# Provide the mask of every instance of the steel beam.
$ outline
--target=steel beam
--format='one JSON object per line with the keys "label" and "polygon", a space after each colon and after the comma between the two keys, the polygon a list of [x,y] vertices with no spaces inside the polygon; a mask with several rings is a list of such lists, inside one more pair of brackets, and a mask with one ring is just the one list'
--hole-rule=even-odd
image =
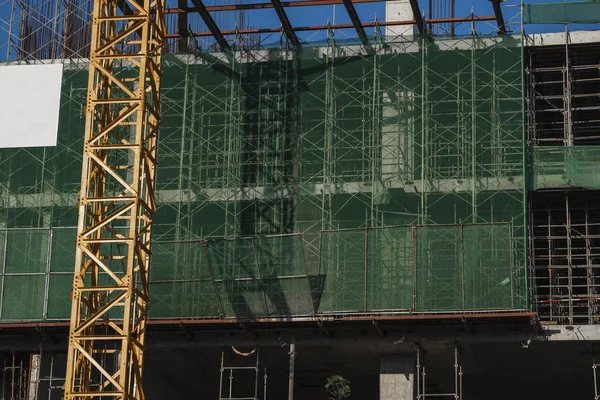
{"label": "steel beam", "polygon": [[368,53],[373,53],[373,49],[370,44],[364,28],[361,22],[352,0],[343,0],[345,7],[355,29],[358,35],[361,42],[366,49]]}
{"label": "steel beam", "polygon": [[495,16],[497,21],[499,34],[505,34],[507,33],[505,24],[502,11],[501,8],[500,3],[506,1],[504,0],[489,0],[492,2]]}
{"label": "steel beam", "polygon": [[424,20],[422,16],[418,2],[418,0],[410,0],[410,4],[412,9],[415,21],[420,34],[422,36],[426,33],[425,24]]}
{"label": "steel beam", "polygon": [[223,51],[229,52],[231,49],[227,41],[207,9],[202,0],[191,0],[192,4],[193,4],[195,9],[200,15],[209,30],[219,46]]}
{"label": "steel beam", "polygon": [[[140,400],[145,399],[142,383],[149,288],[149,260],[153,214],[156,208],[154,185],[156,162],[156,149],[160,110],[159,104],[163,39],[166,33],[163,0],[139,2],[135,0],[95,0],[91,30],[90,59],[79,210],[78,234],[76,249],[64,400],[77,400],[93,398]],[[123,64],[127,65],[127,73],[123,73]]]}
{"label": "steel beam", "polygon": [[[496,20],[496,16],[487,16],[475,17],[459,18],[448,18],[424,20],[425,23],[439,23],[462,22],[471,22],[492,21]],[[314,31],[330,29],[352,29],[354,24],[337,24],[335,25],[324,25],[308,26],[294,27],[295,32],[308,31]],[[280,32],[281,28],[259,28],[255,29],[229,30],[221,32],[225,36],[239,34],[277,33],[275,32]],[[381,22],[363,23],[362,27],[373,27],[377,26],[381,27],[390,26],[415,25],[416,21],[414,20],[409,20],[405,21],[397,21]],[[212,32],[197,32],[192,35],[199,37],[211,36]],[[178,38],[179,34],[168,34],[165,38]]]}
{"label": "steel beam", "polygon": [[[181,36],[180,40],[178,41],[177,48],[178,52],[182,53],[186,52],[188,47],[187,38],[189,32],[188,23],[188,13],[183,13],[178,15],[177,14],[178,32]],[[187,0],[178,0],[178,6],[183,7],[187,6]]]}
{"label": "steel beam", "polygon": [[134,13],[132,9],[126,1],[127,0],[118,0],[117,3],[118,8],[120,9],[123,14],[124,15],[128,16],[133,14]]}
{"label": "steel beam", "polygon": [[[252,3],[250,4],[238,4],[224,5],[206,6],[207,11],[212,12],[219,12],[241,10],[271,9],[275,6],[271,3]],[[298,7],[311,6],[334,5],[343,4],[343,0],[306,0],[304,1],[289,1],[281,2],[282,7]],[[195,12],[195,8],[181,7],[176,8],[169,8],[165,10],[165,13],[182,13]],[[384,3],[388,1],[395,1],[393,0],[353,0],[354,4],[361,3]]]}
{"label": "steel beam", "polygon": [[[337,325],[351,326],[358,323],[364,323],[373,324],[373,322],[384,323],[411,323],[415,321],[431,322],[436,321],[452,321],[461,325],[465,320],[472,324],[499,321],[503,320],[524,321],[531,326],[531,321],[537,321],[538,315],[534,312],[522,312],[504,311],[490,312],[482,312],[435,314],[401,314],[341,316],[319,315],[312,317],[294,317],[278,318],[260,317],[252,320],[251,326],[257,329],[269,329],[274,327],[299,328],[313,327],[317,322],[324,321]],[[238,329],[243,320],[236,318],[225,319],[221,318],[208,318],[204,319],[150,319],[147,323],[150,329],[156,332],[170,331],[178,329],[180,325],[191,326],[209,326],[213,328]],[[2,322],[3,333],[8,334],[12,331],[18,332],[33,331],[37,329],[44,329],[53,330],[58,334],[62,332],[69,327],[69,322],[59,321],[23,321],[19,322]],[[98,325],[106,329],[106,324],[99,320]]]}
{"label": "steel beam", "polygon": [[289,20],[280,0],[271,0],[273,6],[275,10],[282,25],[284,31],[288,39],[293,46],[297,48],[301,46],[300,42]]}

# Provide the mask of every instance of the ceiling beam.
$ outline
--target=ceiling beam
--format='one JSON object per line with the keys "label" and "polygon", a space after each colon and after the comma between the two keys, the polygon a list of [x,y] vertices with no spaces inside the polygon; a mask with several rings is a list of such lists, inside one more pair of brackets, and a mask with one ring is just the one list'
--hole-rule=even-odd
{"label": "ceiling beam", "polygon": [[[474,16],[465,18],[451,18],[429,19],[423,22],[430,23],[450,23],[490,21],[496,21],[496,16],[484,16],[480,17]],[[335,25],[327,25],[305,26],[296,27],[293,29],[297,32],[306,31],[315,31],[331,29],[353,29],[353,24],[337,24]],[[281,28],[257,28],[253,29],[243,29],[223,31],[223,35],[246,34],[271,33],[281,32]],[[417,22],[414,20],[409,20],[405,21],[394,21],[376,22],[364,23],[363,27],[371,27],[400,26],[413,25]],[[201,37],[211,36],[212,32],[197,32],[192,35],[194,36]],[[166,34],[165,38],[178,38],[179,34]]]}
{"label": "ceiling beam", "polygon": [[299,40],[294,30],[284,9],[280,0],[271,0],[273,6],[275,10],[282,25],[284,31],[288,39],[294,47],[299,48],[301,45]]}
{"label": "ceiling beam", "polygon": [[495,16],[497,21],[499,34],[506,34],[507,32],[500,3],[506,0],[489,0],[492,2]]}
{"label": "ceiling beam", "polygon": [[[245,10],[268,9],[274,8],[273,3],[252,3],[248,4],[238,4],[222,5],[208,6],[206,7],[209,12],[217,12],[226,11]],[[343,4],[344,0],[306,0],[302,1],[281,1],[282,8],[293,7],[316,6]],[[167,8],[164,13],[174,13],[193,12],[194,8],[181,7],[177,8]],[[395,1],[393,0],[353,0],[354,4],[363,3],[384,3],[388,1]]]}
{"label": "ceiling beam", "polygon": [[221,49],[223,51],[229,52],[231,49],[227,41],[212,17],[206,7],[201,0],[191,0],[192,3],[204,22],[214,38]]}
{"label": "ceiling beam", "polygon": [[410,0],[410,3],[416,24],[420,34],[422,36],[426,33],[424,21],[419,7],[418,0]]}
{"label": "ceiling beam", "polygon": [[369,53],[373,53],[373,49],[370,44],[363,25],[362,24],[352,0],[343,0],[345,7],[353,25],[358,35],[361,42],[367,51]]}

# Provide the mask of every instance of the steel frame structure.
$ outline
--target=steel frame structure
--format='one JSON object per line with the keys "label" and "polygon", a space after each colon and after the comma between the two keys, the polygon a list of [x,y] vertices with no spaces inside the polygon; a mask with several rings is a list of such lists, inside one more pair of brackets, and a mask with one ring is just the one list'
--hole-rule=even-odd
{"label": "steel frame structure", "polygon": [[416,357],[416,368],[415,378],[416,388],[416,400],[424,400],[432,397],[453,398],[457,400],[463,399],[463,370],[461,362],[461,351],[458,344],[455,344],[453,351],[453,358],[454,362],[453,369],[453,374],[454,388],[453,392],[445,393],[427,393],[429,386],[427,383],[427,375],[425,363],[426,352],[419,346],[417,346]]}
{"label": "steel frame structure", "polygon": [[[215,79],[200,85],[203,69],[188,61],[172,63],[172,79],[163,86],[165,129],[177,129],[181,134],[168,135],[162,142],[161,186],[181,192],[202,193],[202,200],[186,194],[164,205],[162,211],[181,224],[157,224],[157,241],[201,240],[212,237],[239,237],[257,235],[281,235],[297,229],[302,233],[306,252],[306,266],[310,274],[318,274],[322,230],[339,230],[344,225],[384,226],[431,223],[430,216],[442,202],[451,202],[456,193],[442,186],[440,176],[463,179],[474,171],[481,176],[501,176],[507,171],[520,169],[523,164],[522,124],[513,126],[514,116],[522,114],[521,98],[513,98],[513,110],[506,109],[509,102],[493,102],[494,114],[508,123],[496,122],[487,137],[480,135],[459,136],[446,129],[429,129],[432,138],[419,141],[409,139],[427,131],[425,126],[438,126],[452,116],[457,104],[468,104],[473,115],[484,115],[476,108],[479,81],[469,80],[467,73],[459,81],[434,67],[448,52],[434,52],[431,45],[422,53],[404,51],[403,42],[391,42],[418,73],[396,76],[397,70],[381,49],[382,35],[372,38],[375,55],[367,56],[359,41],[354,41],[353,73],[336,66],[348,61],[341,54],[333,32],[329,31],[327,42],[319,49],[324,60],[308,71],[294,62],[294,50],[282,31],[278,54],[248,50],[248,58],[232,57],[228,67],[240,73],[237,79]],[[492,198],[524,196],[524,189],[512,182],[495,187],[491,179],[485,185],[479,179],[464,187],[465,222],[491,222],[486,210]],[[513,53],[515,64],[508,68],[500,68],[477,49],[478,43],[465,37],[460,44],[472,51],[466,55],[466,71],[484,71],[491,77],[487,88],[497,97],[509,81],[517,85],[522,81],[522,61]],[[419,205],[412,213],[394,214],[377,211],[382,185],[399,188],[403,181],[415,183],[415,161],[419,156],[424,162],[420,169],[425,176],[414,196]],[[436,162],[442,158],[437,142],[445,149],[466,149],[459,168],[443,168]],[[519,233],[512,236],[518,243],[513,246],[520,271],[524,271],[525,252],[524,220],[518,219]],[[477,167],[478,148],[489,145],[495,155],[485,167]],[[353,241],[347,231],[339,241],[364,255],[364,240]],[[479,117],[468,122],[462,121],[452,128],[474,132],[485,118]],[[304,94],[303,86],[322,90],[319,96]],[[202,215],[220,216],[204,226]],[[326,257],[344,256],[341,246]],[[417,76],[424,84],[411,91]],[[235,266],[233,252],[231,258],[221,265]],[[518,215],[523,218],[526,212],[521,201]],[[526,274],[522,273],[518,285],[525,286]],[[237,44],[243,40],[240,34],[230,41]],[[274,186],[277,196],[264,195]],[[163,300],[180,293],[174,288]],[[373,126],[382,126],[380,133],[372,134]],[[459,100],[455,95],[458,84],[462,87]],[[335,188],[336,184],[346,188],[343,194]],[[317,183],[320,190],[305,189]],[[158,286],[167,290],[169,283],[165,282]],[[191,147],[188,143],[201,143],[201,147]],[[407,152],[400,154],[398,142]],[[202,131],[191,127],[206,125]],[[315,210],[309,218],[305,210]],[[392,133],[402,131],[401,139]],[[378,173],[363,173],[370,168]],[[260,76],[260,85],[252,82]],[[361,276],[352,282],[364,281]]]}
{"label": "steel frame structure", "polygon": [[156,160],[156,144],[159,120],[159,97],[162,42],[165,32],[163,0],[95,0],[94,4],[82,174],[79,208],[78,234],[65,390],[65,399],[109,398],[122,399],[143,399],[142,374],[148,299],[148,271],[152,222],[152,215],[156,207],[154,196],[154,183]]}
{"label": "steel frame structure", "polygon": [[530,207],[530,228],[532,279],[534,306],[541,320],[555,323],[572,325],[579,324],[598,324],[600,320],[599,292],[600,288],[600,269],[598,262],[600,255],[600,231],[599,214],[592,205],[599,200],[597,194],[579,190],[537,193],[533,195]]}
{"label": "steel frame structure", "polygon": [[[65,399],[101,398],[137,399],[144,398],[141,382],[148,299],[148,267],[153,212],[156,207],[154,199],[154,179],[156,160],[156,144],[159,116],[160,65],[163,38],[169,37],[165,24],[165,0],[94,0],[89,80],[86,112],[85,141],[79,208],[78,236],[65,394]],[[273,0],[269,3],[248,5],[254,8],[275,8],[281,21],[281,27],[255,30],[251,33],[282,32],[296,48],[301,44],[295,33],[309,30],[354,28],[366,48],[369,44],[363,28],[417,24],[423,36],[426,23],[491,20],[495,17],[423,20],[416,0],[411,0],[416,20],[364,24],[358,18],[353,3],[366,3],[366,0],[287,2]],[[292,27],[283,8],[309,5],[344,4],[352,18],[352,24],[333,26]],[[225,52],[229,46],[224,36],[242,34],[246,31],[219,31],[217,24],[208,23],[211,11],[230,11],[238,8],[217,10],[204,6],[202,0],[193,0],[193,7],[182,12],[198,12],[211,31],[197,33],[192,36],[212,35]],[[333,93],[334,68],[327,68],[316,80],[324,79],[328,93]],[[324,160],[324,168],[331,179],[333,166],[330,160]],[[336,59],[334,43],[327,56],[332,62]],[[322,221],[331,220],[331,210],[324,210]],[[334,122],[329,115],[327,121],[332,136]],[[182,18],[177,39],[184,30]],[[22,59],[43,57],[21,55]],[[84,39],[77,48],[86,47]]]}
{"label": "steel frame structure", "polygon": [[[261,400],[259,396],[260,376],[260,350],[258,346],[248,353],[241,353],[232,346],[232,352],[238,356],[244,358],[253,356],[254,360],[250,359],[251,362],[241,363],[238,359],[238,363],[234,363],[230,360],[226,361],[227,358],[225,350],[221,351],[219,390],[219,400]],[[233,397],[235,378],[246,371],[246,375],[254,373],[254,380],[253,397],[248,396],[252,390],[252,387],[240,388],[239,384],[236,388],[236,393],[241,392],[247,395]],[[262,400],[266,400],[267,390],[267,372],[265,366],[264,371]],[[228,362],[233,364],[227,365]]]}
{"label": "steel frame structure", "polygon": [[22,354],[13,353],[2,358],[2,363],[0,366],[0,398],[15,399],[27,398],[28,371],[28,367]]}
{"label": "steel frame structure", "polygon": [[[451,35],[456,24],[497,21],[499,27],[503,25],[502,12],[487,16],[455,18],[453,13],[431,13],[427,19],[423,17],[417,1],[410,2],[418,18],[412,20],[363,22],[356,10],[356,5],[379,3],[384,3],[391,0],[318,0],[290,1],[274,0],[266,2],[231,4],[232,0],[221,2],[217,5],[208,5],[206,1],[194,0],[163,0],[167,31],[166,36],[169,51],[187,52],[188,37],[214,38],[207,47],[216,44],[226,52],[233,43],[229,43],[239,34],[249,35],[259,42],[261,34],[283,33],[295,48],[303,42],[300,33],[324,30],[355,30],[368,52],[375,43],[370,43],[365,31],[367,28],[407,26],[416,25],[429,28],[419,32],[423,35],[435,33],[434,25],[438,27],[439,32],[447,32],[450,25]],[[7,37],[6,43],[0,43],[0,61],[34,61],[48,59],[72,59],[87,58],[89,51],[92,0],[7,0],[0,5],[0,29]],[[343,5],[353,23],[332,25],[294,26],[288,18],[288,13],[299,7],[322,7],[336,4]],[[242,13],[270,9],[277,13],[280,26],[251,27]],[[199,14],[201,18],[193,18],[192,14]],[[128,7],[134,15],[138,12]],[[234,19],[228,19],[229,15],[234,15]]]}
{"label": "steel frame structure", "polygon": [[[600,143],[598,111],[600,107],[600,60],[597,43],[573,44],[569,29],[565,28],[563,43],[550,46],[534,46],[533,37],[526,54],[526,69],[528,96],[528,141],[534,148],[533,164],[536,171],[534,190],[545,189],[546,191],[532,194],[529,209],[530,257],[533,305],[541,320],[561,324],[599,324],[600,320],[600,216],[594,205],[598,200],[597,192],[584,189],[597,189],[594,179],[596,152]],[[567,183],[561,182],[562,176],[566,177]]]}
{"label": "steel frame structure", "polygon": [[529,91],[528,124],[528,139],[533,146],[561,146],[600,145],[600,137],[597,133],[600,122],[596,114],[600,108],[599,92],[600,84],[600,57],[597,56],[599,47],[597,44],[572,44],[570,31],[566,30],[564,36],[564,44],[555,46],[539,47],[532,46],[527,53],[526,66],[527,86]]}

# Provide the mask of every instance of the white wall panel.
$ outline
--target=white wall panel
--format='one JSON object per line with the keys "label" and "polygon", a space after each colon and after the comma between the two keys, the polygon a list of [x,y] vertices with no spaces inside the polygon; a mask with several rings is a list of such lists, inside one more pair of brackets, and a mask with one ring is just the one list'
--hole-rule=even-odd
{"label": "white wall panel", "polygon": [[0,66],[0,148],[30,147],[57,146],[57,137],[63,64],[51,64],[49,65],[34,65]]}

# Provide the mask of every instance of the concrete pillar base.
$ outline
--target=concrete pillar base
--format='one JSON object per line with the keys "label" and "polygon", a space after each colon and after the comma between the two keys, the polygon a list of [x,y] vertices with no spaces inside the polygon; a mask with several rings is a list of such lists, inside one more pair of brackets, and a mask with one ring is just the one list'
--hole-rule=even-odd
{"label": "concrete pillar base", "polygon": [[382,355],[380,363],[380,400],[413,400],[415,393],[415,354],[396,354],[394,355]]}

